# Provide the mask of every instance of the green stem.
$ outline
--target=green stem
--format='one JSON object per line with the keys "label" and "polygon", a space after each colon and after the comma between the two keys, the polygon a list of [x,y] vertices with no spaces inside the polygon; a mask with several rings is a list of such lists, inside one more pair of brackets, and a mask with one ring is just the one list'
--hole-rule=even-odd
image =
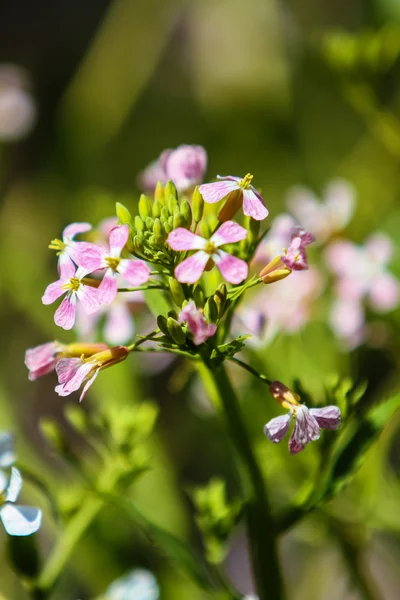
{"label": "green stem", "polygon": [[256,586],[260,600],[281,600],[284,596],[283,584],[280,570],[274,526],[268,500],[263,476],[252,449],[242,417],[239,402],[223,365],[218,372],[211,371],[205,364],[199,364],[198,368],[208,392],[219,410],[223,409],[232,438],[238,454],[244,467],[243,472],[243,479],[244,489],[248,497],[247,514],[249,540]]}
{"label": "green stem", "polygon": [[231,357],[230,360],[249,372],[256,377],[269,386],[272,384],[272,381],[254,369],[249,365],[240,360],[235,357]]}
{"label": "green stem", "polygon": [[127,292],[142,291],[156,289],[168,290],[167,286],[164,285],[160,283],[161,284],[153,285],[145,285],[128,288],[120,288],[119,287],[118,292]]}

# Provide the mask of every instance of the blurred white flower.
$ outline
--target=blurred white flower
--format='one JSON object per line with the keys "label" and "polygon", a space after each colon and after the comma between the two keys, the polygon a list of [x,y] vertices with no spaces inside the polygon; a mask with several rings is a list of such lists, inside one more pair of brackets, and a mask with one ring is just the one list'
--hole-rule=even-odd
{"label": "blurred white flower", "polygon": [[27,135],[31,130],[36,120],[36,108],[34,100],[29,90],[29,79],[27,73],[21,68],[11,64],[0,65],[0,141],[9,142],[17,141]]}
{"label": "blurred white flower", "polygon": [[7,533],[13,536],[26,536],[35,533],[40,527],[42,519],[42,513],[40,509],[28,506],[24,506],[16,504],[20,492],[22,487],[22,478],[18,469],[12,466],[10,479],[2,489],[0,493],[0,518]]}
{"label": "blurred white flower", "polygon": [[158,600],[160,596],[160,591],[155,577],[151,572],[144,569],[136,569],[116,580],[110,585],[105,594],[104,600]]}

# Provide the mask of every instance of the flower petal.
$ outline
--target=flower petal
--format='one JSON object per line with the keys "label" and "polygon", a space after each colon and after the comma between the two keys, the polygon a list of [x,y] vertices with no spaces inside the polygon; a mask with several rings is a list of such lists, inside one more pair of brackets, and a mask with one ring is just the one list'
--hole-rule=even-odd
{"label": "flower petal", "polygon": [[394,309],[398,306],[400,299],[400,285],[398,280],[392,275],[386,272],[379,274],[372,280],[368,294],[370,305],[378,312],[386,312]]}
{"label": "flower petal", "polygon": [[52,303],[65,293],[65,291],[62,286],[62,280],[57,281],[52,283],[48,285],[42,297],[42,304],[48,305]]}
{"label": "flower petal", "polygon": [[202,195],[204,199],[207,203],[215,203],[221,200],[227,196],[231,192],[235,190],[240,189],[240,187],[237,181],[225,180],[215,182],[206,184],[200,185],[199,190]]}
{"label": "flower petal", "polygon": [[103,247],[97,244],[82,242],[76,242],[72,249],[72,254],[75,262],[89,273],[107,267],[107,263],[105,261],[107,254],[107,250]]}
{"label": "flower petal", "polygon": [[316,419],[312,415],[309,410],[305,405],[296,406],[296,420],[294,429],[289,442],[289,450],[291,454],[295,454],[303,450],[306,444],[312,441],[318,440],[320,436],[320,428]]}
{"label": "flower petal", "polygon": [[74,238],[74,236],[78,234],[88,232],[93,228],[89,223],[82,222],[78,223],[73,223],[69,225],[63,230],[62,237],[64,243],[67,243]]}
{"label": "flower petal", "polygon": [[3,523],[5,529],[8,534],[14,536],[25,536],[33,534],[40,528],[42,519],[42,512],[37,508],[26,506],[21,506],[7,503],[0,508],[0,517]]}
{"label": "flower petal", "polygon": [[121,304],[115,303],[110,307],[104,329],[104,337],[106,341],[113,345],[124,344],[133,337],[135,330],[133,318],[126,303]]}
{"label": "flower petal", "polygon": [[14,437],[11,433],[7,432],[0,432],[0,467],[6,468],[10,466],[14,463],[16,459],[16,455],[14,445]]}
{"label": "flower petal", "polygon": [[206,252],[200,250],[190,257],[186,259],[176,267],[175,271],[175,275],[178,280],[182,283],[194,283],[199,280],[210,257]]}
{"label": "flower petal", "polygon": [[200,250],[205,248],[207,241],[203,238],[191,232],[184,228],[179,227],[171,232],[168,236],[167,242],[173,250],[177,251],[194,250]]}
{"label": "flower petal", "polygon": [[87,285],[81,284],[76,294],[86,312],[90,314],[91,313],[96,312],[99,308],[101,303],[99,291],[100,287],[99,288],[95,288]]}
{"label": "flower petal", "polygon": [[15,502],[19,495],[22,488],[22,477],[20,471],[13,466],[11,469],[11,474],[6,493],[6,502]]}
{"label": "flower petal", "polygon": [[264,432],[265,434],[271,442],[276,443],[280,442],[286,434],[289,428],[292,415],[291,413],[287,413],[289,414],[282,415],[272,419],[264,426]]}
{"label": "flower petal", "polygon": [[81,358],[61,358],[58,362],[56,366],[56,373],[60,384],[63,384],[74,377],[78,370],[83,364]]}
{"label": "flower petal", "polygon": [[79,399],[79,402],[81,402],[86,394],[90,386],[93,384],[99,373],[100,369],[99,368],[95,370],[95,371],[91,378],[88,380],[83,388],[82,392]]}
{"label": "flower petal", "polygon": [[54,317],[54,322],[59,326],[66,330],[70,330],[73,326],[75,321],[76,307],[76,299],[75,294],[70,294],[65,297],[56,311]]}
{"label": "flower petal", "polygon": [[256,220],[263,220],[268,216],[269,212],[265,206],[262,198],[253,188],[243,190],[243,211],[246,216],[249,216]]}
{"label": "flower petal", "polygon": [[[81,364],[77,370],[76,367],[76,363],[72,364],[68,374],[68,369],[69,365],[62,366],[64,370],[62,374],[64,381],[61,385],[56,386],[55,391],[61,396],[67,396],[79,389],[79,388],[85,380],[96,367],[96,363],[90,361],[86,362],[82,362],[79,358]],[[77,359],[60,359],[63,361],[75,360]],[[57,368],[57,373],[59,372]],[[59,379],[61,384],[60,377]]]}
{"label": "flower petal", "polygon": [[147,282],[149,278],[150,274],[150,270],[146,263],[142,261],[133,259],[122,259],[118,267],[118,271],[130,285],[134,286],[138,286],[143,284]]}
{"label": "flower petal", "polygon": [[113,228],[110,232],[109,237],[110,255],[113,257],[119,257],[128,240],[129,236],[129,229],[128,225],[121,225]]}
{"label": "flower petal", "polygon": [[243,227],[236,223],[232,221],[227,221],[222,224],[216,232],[211,236],[210,241],[218,247],[225,244],[237,242],[242,240],[246,238],[249,232]]}
{"label": "flower petal", "polygon": [[98,299],[101,304],[107,305],[112,303],[115,298],[117,294],[117,283],[116,278],[112,270],[108,269],[97,291]]}
{"label": "flower petal", "polygon": [[326,429],[335,430],[339,427],[341,419],[341,414],[340,410],[337,406],[332,405],[321,408],[310,409],[310,413],[315,419],[320,427]]}
{"label": "flower petal", "polygon": [[243,281],[248,275],[248,264],[243,260],[233,256],[222,250],[219,250],[212,255],[214,262],[224,278],[230,283],[237,284]]}

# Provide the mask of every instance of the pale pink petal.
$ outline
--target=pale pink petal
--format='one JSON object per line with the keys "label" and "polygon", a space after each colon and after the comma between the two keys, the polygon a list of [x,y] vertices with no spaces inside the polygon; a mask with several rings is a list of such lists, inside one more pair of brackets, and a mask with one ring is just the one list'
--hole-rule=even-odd
{"label": "pale pink petal", "polygon": [[192,256],[186,259],[176,267],[175,271],[175,275],[178,280],[182,283],[194,283],[199,280],[210,257],[206,252],[201,250]]}
{"label": "pale pink petal", "polygon": [[241,189],[237,181],[225,180],[215,182],[206,184],[200,185],[199,190],[204,199],[208,203],[215,203],[221,200],[234,190],[239,190]]}
{"label": "pale pink petal", "polygon": [[393,255],[394,249],[394,245],[392,241],[386,234],[382,233],[376,233],[369,236],[369,237],[365,244],[369,259],[378,264],[385,265],[390,261]]}
{"label": "pale pink petal", "polygon": [[200,146],[190,145],[181,145],[167,155],[164,166],[168,179],[172,180],[179,191],[184,191],[194,187],[202,182],[207,163],[207,154],[204,148]]}
{"label": "pale pink petal", "polygon": [[209,240],[218,247],[225,244],[237,242],[242,240],[247,237],[248,231],[237,223],[233,221],[225,221],[219,228],[212,236]]}
{"label": "pale pink petal", "polygon": [[354,187],[344,180],[334,180],[326,187],[325,196],[325,204],[327,211],[327,216],[330,217],[336,231],[343,229],[349,222],[354,212],[356,196]]}
{"label": "pale pink petal", "polygon": [[318,440],[320,436],[320,428],[316,419],[312,415],[307,407],[303,405],[296,407],[296,417],[295,426],[289,442],[289,451],[293,454],[300,452],[304,448],[306,444],[312,441]]}
{"label": "pale pink petal", "polygon": [[178,318],[179,323],[187,322],[189,330],[193,335],[193,342],[195,345],[199,345],[205,342],[206,340],[214,335],[216,331],[216,325],[213,323],[208,324],[201,310],[196,307],[194,301],[190,301],[181,311]]}
{"label": "pale pink petal", "polygon": [[99,373],[100,369],[96,369],[92,377],[88,380],[83,388],[82,392],[79,399],[79,402],[81,402],[86,394],[90,386],[93,384]]}
{"label": "pale pink petal", "polygon": [[112,345],[118,345],[123,344],[132,339],[135,331],[134,322],[132,315],[129,310],[128,306],[125,304],[113,303],[109,309],[104,329],[104,337],[106,341]]}
{"label": "pale pink petal", "polygon": [[256,220],[263,220],[268,216],[269,212],[265,205],[261,196],[251,187],[251,188],[243,190],[243,211],[246,216],[249,216]]}
{"label": "pale pink petal", "polygon": [[81,284],[76,294],[86,312],[91,313],[95,312],[98,310],[101,303],[100,294],[99,290],[101,286],[97,288]]}
{"label": "pale pink petal", "polygon": [[110,231],[109,238],[110,252],[110,256],[115,257],[119,257],[128,240],[129,236],[129,229],[128,225],[121,225],[114,228]]}
{"label": "pale pink petal", "polygon": [[106,305],[111,304],[115,298],[117,294],[117,283],[116,278],[112,270],[108,269],[98,289],[97,290],[99,303]]}
{"label": "pale pink petal", "polygon": [[292,239],[286,253],[281,256],[282,261],[289,269],[294,270],[304,270],[308,269],[308,265],[307,258],[304,246],[300,237]]}
{"label": "pale pink petal", "polygon": [[200,250],[205,248],[207,241],[203,238],[191,232],[184,228],[180,227],[172,231],[168,236],[167,242],[173,250],[177,251],[194,250]]}
{"label": "pale pink petal", "polygon": [[389,273],[381,273],[375,277],[371,283],[369,291],[369,299],[370,303],[375,310],[379,312],[385,312],[393,310],[399,305],[400,297],[400,288],[399,281],[394,276]]}
{"label": "pale pink petal", "polygon": [[138,286],[143,284],[147,282],[150,275],[150,271],[146,263],[142,261],[133,259],[122,259],[119,265],[117,270],[131,286]]}
{"label": "pale pink petal", "polygon": [[361,304],[357,301],[338,298],[332,305],[329,321],[332,328],[338,337],[343,338],[348,338],[353,336],[364,329],[365,317],[364,310]]}
{"label": "pale pink petal", "polygon": [[70,330],[73,326],[75,321],[76,307],[76,298],[74,294],[68,294],[63,300],[58,308],[55,313],[54,318],[55,323],[59,326],[66,330]]}
{"label": "pale pink petal", "polygon": [[61,358],[58,362],[56,366],[56,372],[59,384],[64,384],[68,381],[74,377],[80,367],[84,364],[81,358],[73,357],[75,358]]}
{"label": "pale pink petal", "polygon": [[48,285],[42,297],[42,303],[47,305],[52,303],[65,293],[65,291],[62,287],[62,280],[57,281],[52,283]]}
{"label": "pale pink petal", "polygon": [[243,260],[233,256],[222,250],[219,250],[212,255],[213,260],[224,278],[230,283],[234,284],[238,284],[247,278],[248,272],[248,264]]}
{"label": "pale pink petal", "polygon": [[335,430],[339,427],[341,419],[341,414],[340,409],[336,406],[331,405],[321,408],[314,409],[310,409],[310,413],[315,419],[320,427],[326,429]]}
{"label": "pale pink petal", "polygon": [[76,268],[74,263],[72,259],[69,254],[69,248],[66,248],[59,254],[57,267],[60,278],[65,281],[69,279],[74,276]]}
{"label": "pale pink petal", "polygon": [[63,230],[62,237],[64,243],[67,243],[74,238],[74,236],[78,234],[87,232],[91,230],[92,226],[88,223],[80,222],[82,223],[73,223],[68,226]]}
{"label": "pale pink petal", "polygon": [[[81,364],[78,369],[76,369],[75,362],[71,367],[69,375],[65,376],[65,373],[63,373],[64,383],[57,386],[54,390],[61,396],[66,396],[70,394],[79,389],[79,388],[95,367],[95,363],[88,362],[84,363],[80,360]],[[63,361],[72,359],[60,359]],[[64,369],[67,370],[68,366]],[[58,368],[57,373],[58,375]]]}
{"label": "pale pink petal", "polygon": [[292,415],[293,414],[289,413],[272,419],[264,426],[264,432],[268,439],[274,443],[280,442],[285,436],[289,428]]}
{"label": "pale pink petal", "polygon": [[293,240],[297,238],[300,238],[302,246],[306,246],[316,241],[316,240],[315,236],[311,233],[298,226],[294,226],[292,230],[291,235],[291,240]]}
{"label": "pale pink petal", "polygon": [[54,370],[57,360],[57,354],[62,350],[62,346],[60,344],[53,342],[49,342],[36,347],[28,349],[25,354],[25,364],[29,370],[29,379],[33,381],[42,376]]}
{"label": "pale pink petal", "polygon": [[93,272],[99,269],[102,269],[107,267],[105,259],[108,254],[107,250],[99,245],[85,242],[80,242],[73,246],[73,258],[77,264],[88,272]]}

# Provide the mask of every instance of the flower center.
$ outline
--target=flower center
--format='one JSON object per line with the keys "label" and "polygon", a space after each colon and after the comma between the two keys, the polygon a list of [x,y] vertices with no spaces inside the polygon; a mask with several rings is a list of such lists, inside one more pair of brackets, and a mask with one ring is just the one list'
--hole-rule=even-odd
{"label": "flower center", "polygon": [[6,501],[6,490],[5,490],[1,493],[0,494],[0,506],[2,506]]}
{"label": "flower center", "polygon": [[57,255],[61,254],[65,249],[66,248],[66,244],[61,240],[57,239],[53,239],[50,243],[48,247],[49,247],[49,249],[55,250],[57,251]]}
{"label": "flower center", "polygon": [[65,290],[70,290],[74,292],[78,291],[81,284],[81,280],[75,277],[71,277],[69,281],[70,282],[62,284],[62,288]]}
{"label": "flower center", "polygon": [[118,257],[107,257],[106,256],[105,261],[110,269],[111,268],[114,271],[116,271],[120,263],[121,259]]}
{"label": "flower center", "polygon": [[250,186],[253,178],[253,175],[249,173],[241,180],[240,179],[239,186],[243,189],[249,189]]}
{"label": "flower center", "polygon": [[214,254],[217,249],[217,246],[210,240],[208,240],[204,249],[205,252],[210,255]]}

